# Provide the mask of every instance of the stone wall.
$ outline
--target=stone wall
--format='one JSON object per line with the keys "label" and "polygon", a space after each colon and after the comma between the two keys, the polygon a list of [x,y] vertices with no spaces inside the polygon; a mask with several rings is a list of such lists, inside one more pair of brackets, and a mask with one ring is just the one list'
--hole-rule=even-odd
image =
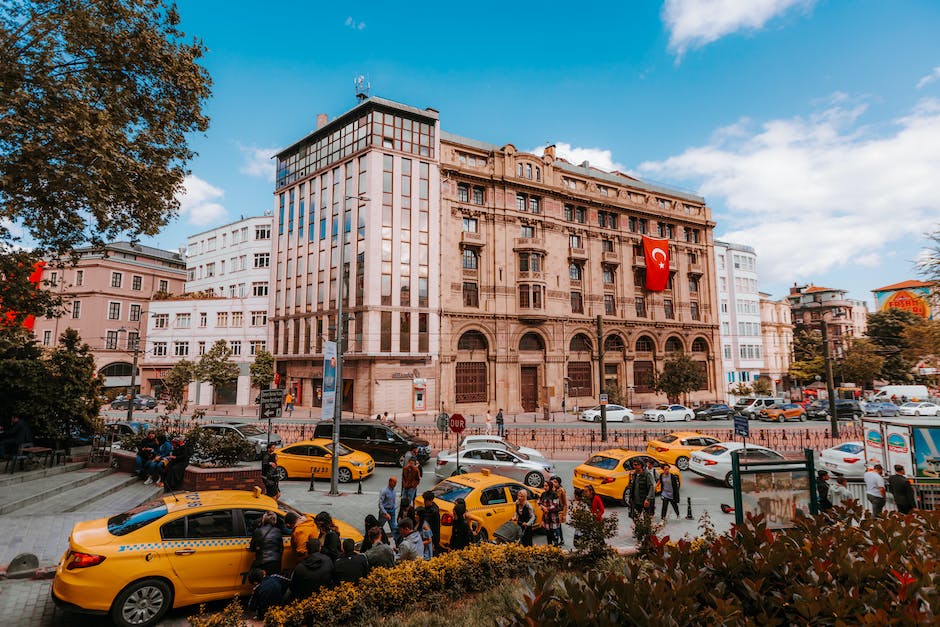
{"label": "stone wall", "polygon": [[[191,465],[187,467],[184,477],[183,490],[190,491],[221,490],[225,489],[240,490],[251,490],[256,486],[263,487],[259,464],[248,465],[229,468],[202,468]],[[136,454],[129,451],[114,451],[113,456],[118,472],[125,472],[129,474],[133,472]]]}

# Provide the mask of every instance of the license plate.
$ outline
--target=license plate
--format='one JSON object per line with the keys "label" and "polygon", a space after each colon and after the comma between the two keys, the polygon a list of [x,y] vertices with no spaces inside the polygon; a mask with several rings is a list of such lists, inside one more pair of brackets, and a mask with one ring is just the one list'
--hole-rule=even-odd
{"label": "license plate", "polygon": [[837,468],[837,464],[836,464],[832,462],[826,461],[825,460],[824,465],[830,468],[835,469]]}

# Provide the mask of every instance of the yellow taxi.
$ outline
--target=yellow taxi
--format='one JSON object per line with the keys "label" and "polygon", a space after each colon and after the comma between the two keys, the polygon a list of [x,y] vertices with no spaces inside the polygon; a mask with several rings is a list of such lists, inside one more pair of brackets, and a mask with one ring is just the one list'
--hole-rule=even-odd
{"label": "yellow taxi", "polygon": [[[299,442],[277,450],[277,473],[279,481],[291,478],[302,478],[309,479],[312,471],[316,478],[328,479],[331,475],[333,442],[329,439],[319,438]],[[372,475],[376,463],[369,454],[349,448],[339,443],[339,459],[338,482],[358,481]]]}
{"label": "yellow taxi", "polygon": [[[449,546],[454,518],[455,501],[459,498],[464,498],[468,514],[480,529],[479,535],[480,541],[486,541],[493,537],[499,527],[513,518],[517,496],[520,490],[526,490],[536,516],[535,529],[541,527],[542,511],[536,504],[543,490],[527,486],[520,482],[509,478],[493,474],[485,469],[480,472],[453,476],[440,482],[431,490],[435,496],[435,503],[439,507],[441,515],[441,545]],[[423,506],[424,500],[422,495],[418,495],[415,500],[415,508]]]}
{"label": "yellow taxi", "polygon": [[[313,524],[314,515],[300,513],[283,503],[256,491],[225,490],[183,493],[158,498],[122,514],[75,524],[69,539],[69,547],[57,566],[52,588],[53,599],[61,608],[84,613],[109,614],[115,625],[145,627],[156,624],[169,609],[251,593],[247,577],[255,556],[248,549],[251,534],[267,511],[276,512],[280,524],[289,511],[307,517],[302,525]],[[298,560],[290,546],[290,534],[285,534],[282,564],[285,569],[294,567]],[[347,523],[334,519],[341,537],[361,541],[362,535]]]}
{"label": "yellow taxi", "polygon": [[720,443],[718,439],[695,432],[688,431],[672,432],[655,440],[650,440],[647,444],[646,453],[658,461],[671,464],[683,471],[688,470],[691,453],[710,445]]}
{"label": "yellow taxi", "polygon": [[616,448],[600,451],[594,454],[583,464],[574,469],[573,485],[576,490],[580,490],[589,485],[593,486],[597,495],[617,500],[628,506],[627,489],[632,465],[635,460],[640,462],[645,466],[651,460],[657,468],[660,462],[645,453]]}

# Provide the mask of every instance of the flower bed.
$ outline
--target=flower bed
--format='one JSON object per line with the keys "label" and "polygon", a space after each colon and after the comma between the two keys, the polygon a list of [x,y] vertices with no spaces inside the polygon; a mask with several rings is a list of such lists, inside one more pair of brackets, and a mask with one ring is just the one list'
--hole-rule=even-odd
{"label": "flower bed", "polygon": [[[256,486],[263,486],[260,470],[260,462],[255,464],[220,468],[213,467],[205,468],[189,465],[186,469],[184,476],[182,489],[188,491],[196,491],[230,489],[235,490],[251,490]],[[114,450],[113,457],[117,471],[133,474],[136,453],[122,450]]]}

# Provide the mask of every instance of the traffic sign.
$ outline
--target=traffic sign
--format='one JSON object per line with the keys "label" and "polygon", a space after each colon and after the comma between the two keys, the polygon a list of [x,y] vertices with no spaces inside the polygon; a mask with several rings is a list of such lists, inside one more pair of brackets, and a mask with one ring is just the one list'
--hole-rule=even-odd
{"label": "traffic sign", "polygon": [[599,403],[602,404],[607,404],[608,402],[608,394],[604,393],[602,393],[601,395],[600,393],[600,398]]}
{"label": "traffic sign", "polygon": [[284,390],[279,388],[262,390],[260,395],[261,407],[261,416],[263,419],[280,418],[281,414],[284,394]]}
{"label": "traffic sign", "polygon": [[749,423],[747,417],[740,414],[735,414],[733,418],[734,430],[735,434],[744,437],[749,437]]}
{"label": "traffic sign", "polygon": [[443,433],[448,430],[450,416],[446,412],[442,412],[437,416],[437,420],[436,422],[438,430]]}
{"label": "traffic sign", "polygon": [[451,431],[458,434],[465,430],[466,426],[466,420],[461,414],[457,413],[450,416],[449,421],[449,426]]}

